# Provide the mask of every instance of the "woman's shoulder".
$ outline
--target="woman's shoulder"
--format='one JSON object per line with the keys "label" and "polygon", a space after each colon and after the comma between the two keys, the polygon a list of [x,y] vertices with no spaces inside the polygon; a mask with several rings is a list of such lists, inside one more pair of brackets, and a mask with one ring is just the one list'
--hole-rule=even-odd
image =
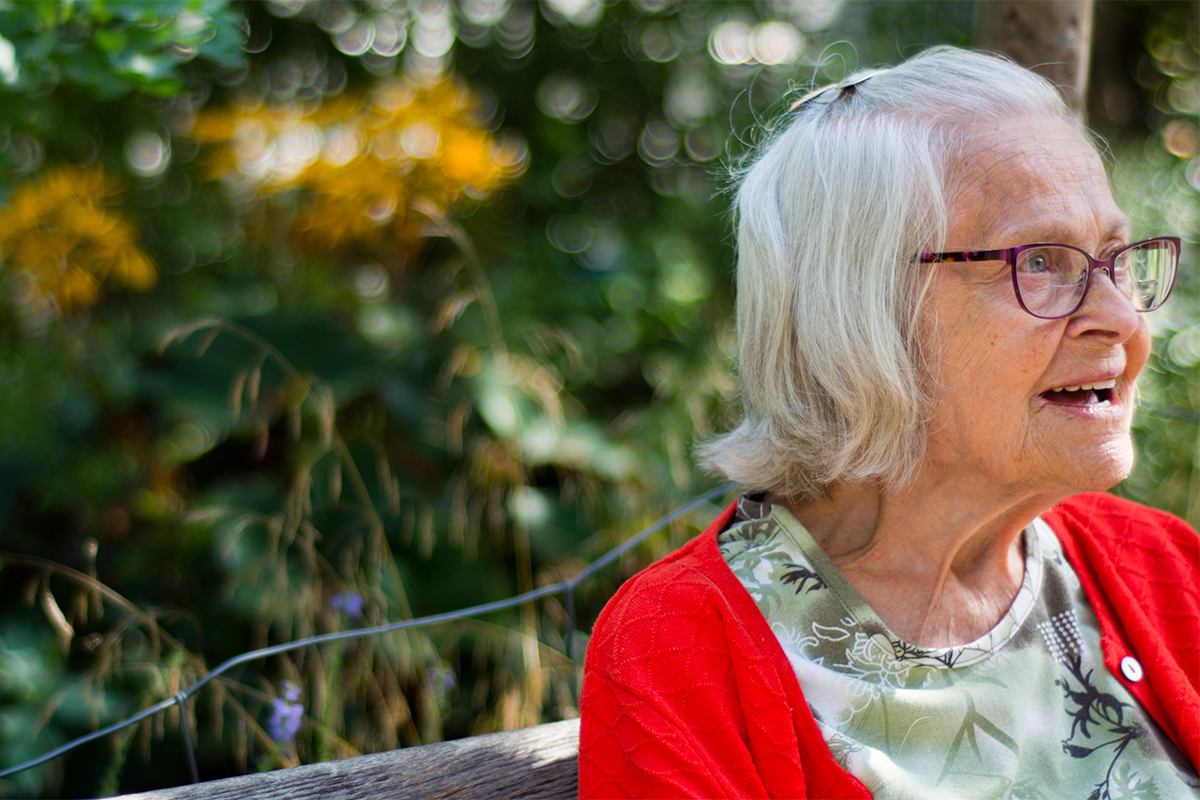
{"label": "woman's shoulder", "polygon": [[1105,492],[1092,492],[1069,497],[1052,507],[1043,517],[1061,537],[1088,543],[1107,549],[1139,550],[1152,560],[1159,556],[1174,557],[1181,555],[1195,557],[1200,554],[1200,537],[1190,525],[1175,515]]}
{"label": "woman's shoulder", "polygon": [[1111,613],[1126,615],[1136,609],[1169,627],[1182,618],[1188,620],[1188,631],[1196,631],[1195,624],[1200,618],[1200,582],[1196,579],[1200,566],[1200,537],[1186,522],[1168,513],[1108,494],[1093,493],[1072,497],[1059,503],[1042,516],[1057,535],[1065,555],[1082,582],[1094,607],[1111,608]]}
{"label": "woman's shoulder", "polygon": [[[635,654],[638,660],[664,658],[686,651],[694,653],[707,648],[726,653],[726,657],[714,660],[714,664],[726,664],[731,651],[757,654],[758,637],[748,637],[742,620],[755,610],[754,604],[725,564],[717,547],[716,535],[726,527],[733,515],[734,507],[730,506],[705,530],[677,550],[649,566],[626,581],[606,605],[595,623],[589,643],[586,668],[591,671],[615,664],[626,666]],[[696,663],[698,659],[688,658],[687,663]]]}
{"label": "woman's shoulder", "polygon": [[716,534],[728,523],[732,508],[722,513],[710,526],[678,549],[647,567],[627,580],[605,606],[593,630],[592,643],[619,630],[626,635],[638,632],[655,633],[669,626],[694,624],[705,617],[696,613],[699,608],[714,602],[720,603],[723,590],[720,569],[723,565],[715,542]]}

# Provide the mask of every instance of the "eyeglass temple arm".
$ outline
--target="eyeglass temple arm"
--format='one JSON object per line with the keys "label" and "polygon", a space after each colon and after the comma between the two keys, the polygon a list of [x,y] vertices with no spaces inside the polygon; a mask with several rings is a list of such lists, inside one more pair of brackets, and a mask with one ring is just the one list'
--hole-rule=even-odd
{"label": "eyeglass temple arm", "polygon": [[1009,261],[1015,248],[1006,248],[997,250],[977,250],[935,253],[927,252],[921,253],[917,259],[919,263],[962,263],[999,260]]}

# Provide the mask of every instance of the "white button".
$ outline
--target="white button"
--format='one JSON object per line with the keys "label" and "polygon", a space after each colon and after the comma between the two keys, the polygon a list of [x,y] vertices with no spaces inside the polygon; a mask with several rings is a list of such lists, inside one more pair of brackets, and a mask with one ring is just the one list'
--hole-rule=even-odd
{"label": "white button", "polygon": [[1144,673],[1142,666],[1133,656],[1127,656],[1122,659],[1120,667],[1123,674],[1130,682],[1138,682],[1142,680]]}

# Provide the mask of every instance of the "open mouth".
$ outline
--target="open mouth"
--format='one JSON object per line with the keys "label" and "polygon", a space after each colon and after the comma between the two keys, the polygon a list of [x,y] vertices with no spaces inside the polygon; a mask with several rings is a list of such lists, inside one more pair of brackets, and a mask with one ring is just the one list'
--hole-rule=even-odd
{"label": "open mouth", "polygon": [[1065,405],[1080,406],[1089,406],[1112,402],[1115,398],[1114,389],[1116,382],[1115,378],[1100,382],[1075,386],[1058,387],[1041,393],[1042,397],[1053,403]]}

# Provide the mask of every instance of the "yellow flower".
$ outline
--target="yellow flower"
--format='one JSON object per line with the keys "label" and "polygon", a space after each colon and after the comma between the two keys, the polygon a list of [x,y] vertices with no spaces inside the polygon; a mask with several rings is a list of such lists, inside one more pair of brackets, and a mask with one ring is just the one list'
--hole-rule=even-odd
{"label": "yellow flower", "polygon": [[0,210],[0,255],[9,268],[26,278],[34,302],[56,306],[62,313],[95,304],[106,281],[138,289],[146,289],[155,282],[155,267],[137,244],[135,228],[107,206],[120,192],[119,184],[104,174],[100,167],[57,166],[14,188],[8,207]]}
{"label": "yellow flower", "polygon": [[418,201],[445,211],[464,198],[479,199],[520,175],[525,166],[523,149],[498,141],[478,120],[477,101],[468,90],[446,79],[427,86],[396,78],[379,84],[367,95],[342,95],[315,104],[291,103],[268,105],[249,100],[233,108],[201,112],[192,131],[193,138],[211,145],[207,174],[239,181],[261,197],[297,192],[300,203],[291,221],[293,235],[306,247],[329,253],[349,246],[376,252],[401,253],[419,240],[421,218],[412,211]]}

